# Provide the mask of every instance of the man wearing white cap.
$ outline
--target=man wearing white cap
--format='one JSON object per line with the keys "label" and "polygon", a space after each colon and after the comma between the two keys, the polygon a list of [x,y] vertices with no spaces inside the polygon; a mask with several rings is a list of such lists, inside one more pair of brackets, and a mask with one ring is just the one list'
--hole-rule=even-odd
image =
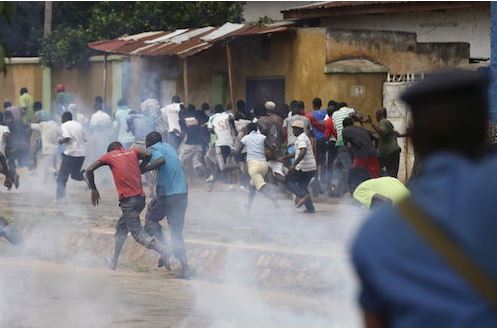
{"label": "man wearing white cap", "polygon": [[292,123],[293,133],[297,138],[294,145],[296,150],[295,157],[295,161],[289,169],[289,172],[286,177],[286,188],[297,197],[297,207],[305,206],[305,213],[314,213],[315,209],[309,192],[307,188],[310,181],[315,175],[317,166],[315,156],[313,152],[311,141],[305,132],[305,125],[304,121],[297,120]]}

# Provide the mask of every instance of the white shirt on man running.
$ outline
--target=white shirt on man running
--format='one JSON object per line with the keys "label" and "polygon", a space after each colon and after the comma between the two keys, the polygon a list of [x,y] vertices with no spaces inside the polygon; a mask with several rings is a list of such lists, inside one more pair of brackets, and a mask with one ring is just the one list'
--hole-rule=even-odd
{"label": "white shirt on man running", "polygon": [[168,132],[173,132],[175,129],[181,132],[181,129],[179,121],[179,113],[181,109],[180,107],[181,103],[172,103],[161,109],[162,117],[166,117],[168,125]]}
{"label": "white shirt on man running", "polygon": [[85,157],[85,146],[86,138],[85,133],[81,124],[73,120],[69,120],[71,121],[67,121],[61,125],[62,138],[70,138],[69,142],[64,144],[65,147],[64,154],[68,156],[77,157]]}
{"label": "white shirt on man running", "polygon": [[306,152],[303,158],[295,167],[296,170],[300,170],[304,172],[313,171],[317,169],[315,157],[313,151],[311,142],[309,138],[305,132],[304,132],[298,136],[294,145],[296,150],[295,157],[296,160],[298,158],[302,148],[306,148]]}
{"label": "white shirt on man running", "polygon": [[213,129],[217,137],[215,145],[218,146],[228,146],[233,147],[234,139],[231,132],[230,122],[229,124],[230,115],[224,111],[220,113],[216,113],[209,118],[208,124],[208,128]]}
{"label": "white shirt on man running", "polygon": [[0,125],[0,151],[5,157],[6,141],[5,135],[8,133],[10,133],[10,130],[8,126],[4,125]]}
{"label": "white shirt on man running", "polygon": [[31,128],[40,132],[42,143],[42,150],[41,155],[55,155],[57,151],[58,147],[58,139],[61,134],[61,130],[58,123],[52,119],[48,121],[44,121],[39,123],[32,123]]}

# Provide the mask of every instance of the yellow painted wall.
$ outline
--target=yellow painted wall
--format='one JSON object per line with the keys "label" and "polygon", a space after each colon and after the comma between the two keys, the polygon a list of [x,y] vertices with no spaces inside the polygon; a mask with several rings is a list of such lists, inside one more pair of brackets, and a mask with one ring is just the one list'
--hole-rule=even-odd
{"label": "yellow painted wall", "polygon": [[[371,114],[382,105],[382,86],[385,79],[385,74],[325,74],[324,70],[326,62],[326,33],[324,28],[303,28],[294,32],[282,33],[277,33],[267,37],[246,38],[232,43],[234,99],[246,99],[246,78],[253,78],[276,77],[285,78],[285,99],[287,103],[294,99],[303,100],[310,111],[313,98],[320,97],[323,101],[325,107],[329,99],[346,102],[361,112],[367,114]],[[216,47],[188,58],[189,102],[197,106],[204,102],[211,103],[211,81],[213,74],[221,72],[227,75],[226,49],[222,47]],[[358,85],[364,86],[365,94],[361,97],[352,97],[351,92],[352,87]],[[183,79],[181,74],[178,80],[178,93],[184,99]],[[266,59],[261,55],[261,51],[266,51],[270,56]],[[224,103],[230,104],[228,92]]]}
{"label": "yellow painted wall", "polygon": [[[51,89],[53,93],[56,84],[61,83],[65,85],[67,91],[73,95],[77,104],[82,110],[90,112],[96,96],[103,96],[103,61],[91,61],[89,67],[78,69],[67,70],[63,69],[52,69]],[[19,105],[19,92],[21,87],[27,87],[30,94],[34,97],[35,101],[41,101],[42,97],[42,73],[41,64],[36,61],[29,63],[24,59],[19,59],[19,64],[15,58],[12,64],[8,64],[6,74],[0,73],[0,101],[11,100],[15,105]],[[110,60],[107,65],[107,104],[115,107],[116,104],[111,104],[112,96],[112,65]],[[47,103],[43,106],[47,109]],[[56,96],[53,94],[52,99]]]}
{"label": "yellow painted wall", "polygon": [[[329,100],[344,101],[364,114],[371,114],[382,105],[382,86],[385,79],[385,74],[325,74],[324,70],[326,62],[326,30],[321,28],[302,28],[293,33],[287,33],[275,34],[270,37],[269,48],[269,60],[264,60],[257,52],[257,40],[247,46],[243,44],[234,48],[235,72],[235,98],[245,98],[245,86],[246,78],[268,77],[275,76],[285,77],[285,98],[287,103],[294,99],[304,100],[307,110],[311,110],[313,98],[318,97],[323,100],[323,107]],[[365,92],[361,97],[353,97],[351,91],[353,86],[364,86]]]}
{"label": "yellow painted wall", "polygon": [[[37,63],[25,63],[21,64],[8,64],[6,74],[0,73],[0,100],[2,104],[6,100],[11,100],[17,107],[19,104],[19,92],[22,87],[26,87],[30,95],[36,100],[41,100],[42,94],[41,84],[42,80],[42,74],[40,65]],[[0,107],[3,111],[2,105]]]}

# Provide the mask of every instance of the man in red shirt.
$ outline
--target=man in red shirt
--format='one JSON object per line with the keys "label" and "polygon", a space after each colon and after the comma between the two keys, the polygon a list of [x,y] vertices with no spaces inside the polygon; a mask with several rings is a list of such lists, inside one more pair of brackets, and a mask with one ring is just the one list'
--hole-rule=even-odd
{"label": "man in red shirt", "polygon": [[145,206],[145,195],[142,186],[140,165],[139,160],[142,160],[141,166],[144,166],[149,162],[151,157],[149,153],[136,149],[125,149],[120,142],[113,142],[108,146],[107,153],[88,167],[86,173],[91,190],[91,201],[94,206],[99,205],[100,196],[95,184],[94,175],[94,171],[100,167],[107,165],[111,169],[119,199],[119,205],[122,211],[122,215],[119,220],[116,227],[116,236],[115,249],[111,264],[112,269],[116,268],[119,255],[129,231],[137,242],[149,249],[153,249],[160,254],[159,267],[164,266],[169,268],[168,259],[168,253],[166,247],[154,238],[146,233],[141,224],[139,216]]}

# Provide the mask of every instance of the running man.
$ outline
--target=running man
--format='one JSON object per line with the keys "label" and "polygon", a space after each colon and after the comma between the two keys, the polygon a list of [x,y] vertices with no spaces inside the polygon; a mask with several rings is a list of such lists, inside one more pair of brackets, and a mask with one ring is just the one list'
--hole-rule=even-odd
{"label": "running man", "polygon": [[93,206],[97,206],[100,200],[100,196],[95,184],[94,171],[99,168],[106,165],[111,169],[119,199],[119,205],[122,211],[122,215],[119,220],[116,226],[116,237],[114,254],[110,266],[112,270],[116,269],[119,255],[129,232],[137,242],[149,249],[155,250],[161,256],[158,267],[164,266],[169,269],[167,248],[165,246],[145,232],[140,221],[140,214],[145,207],[145,196],[142,185],[140,165],[139,161],[142,160],[141,166],[144,167],[150,160],[150,154],[135,148],[131,149],[125,149],[120,142],[115,141],[109,145],[105,154],[88,167],[86,173],[91,191],[91,202]]}
{"label": "running man", "polygon": [[269,147],[266,146],[266,136],[262,134],[258,131],[256,123],[249,123],[247,126],[247,134],[241,138],[241,143],[236,152],[241,153],[244,145],[247,150],[247,163],[248,173],[250,177],[250,181],[249,200],[247,206],[247,210],[250,210],[256,191],[261,192],[266,197],[274,203],[275,207],[278,207],[276,199],[269,190],[264,178],[267,175],[269,167],[267,162],[266,153],[269,152]]}
{"label": "running man", "polygon": [[182,164],[175,149],[167,143],[162,142],[162,138],[159,132],[150,132],[146,138],[146,144],[147,150],[151,156],[150,163],[142,165],[142,172],[146,172],[154,170],[158,170],[158,174],[156,186],[156,197],[149,203],[146,215],[145,231],[149,234],[154,236],[162,245],[167,245],[167,242],[159,222],[166,216],[168,223],[171,238],[172,250],[174,256],[181,264],[181,271],[179,278],[187,279],[191,277],[192,273],[188,265],[185,245],[183,237],[183,231],[185,215],[188,199],[188,187]]}
{"label": "running man", "polygon": [[[8,240],[12,245],[17,245],[22,243],[22,238],[19,232],[19,230],[12,225],[9,225],[9,222],[4,218],[0,216],[0,238],[4,238]],[[8,168],[7,162],[4,155],[0,151],[0,174],[6,175],[5,176],[4,186],[10,191],[14,180],[12,173]]]}

